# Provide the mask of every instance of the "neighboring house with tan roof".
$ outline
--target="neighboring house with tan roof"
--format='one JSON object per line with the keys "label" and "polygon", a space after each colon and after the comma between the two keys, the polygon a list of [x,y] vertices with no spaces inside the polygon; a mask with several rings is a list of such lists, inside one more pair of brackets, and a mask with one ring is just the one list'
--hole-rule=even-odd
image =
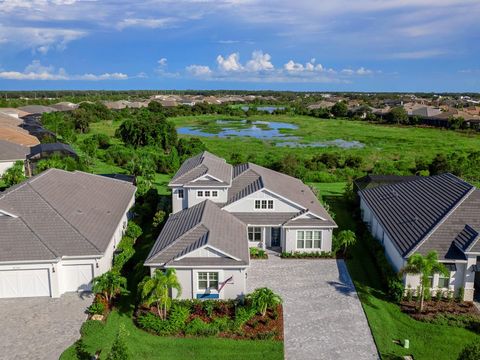
{"label": "neighboring house with tan roof", "polygon": [[41,142],[34,136],[30,135],[30,133],[26,130],[21,127],[24,123],[24,120],[20,119],[1,113],[0,114],[0,140],[4,140],[25,146],[33,146],[38,144]]}
{"label": "neighboring house with tan roof", "polygon": [[244,296],[249,262],[249,247],[270,248],[277,251],[330,252],[332,247],[332,232],[337,226],[310,188],[296,178],[250,163],[233,166],[222,159],[206,151],[185,161],[170,182],[173,213],[167,221],[145,263],[153,273],[156,269],[175,268],[183,289],[182,298],[211,298],[230,299]]}
{"label": "neighboring house with tan roof", "polygon": [[[464,299],[470,301],[474,298],[474,293],[480,294],[480,189],[448,173],[430,177],[423,177],[395,184],[380,186],[359,191],[360,205],[363,220],[368,226],[372,234],[383,246],[387,257],[395,270],[399,272],[413,253],[425,255],[432,251],[436,251],[440,260],[450,272],[447,278],[436,273],[431,280],[431,290],[454,291],[458,293],[460,288],[464,288]],[[403,281],[415,291],[420,280],[418,275],[406,275]]]}
{"label": "neighboring house with tan roof", "polygon": [[93,278],[110,270],[114,252],[127,225],[129,210],[134,203],[136,189],[131,183],[77,171],[71,172],[55,169],[50,169],[0,193],[0,298],[48,296],[57,297],[64,293],[89,290]]}
{"label": "neighboring house with tan roof", "polygon": [[15,108],[0,108],[0,113],[3,114],[11,116],[16,118],[20,118],[24,116],[28,115],[31,113]]}
{"label": "neighboring house with tan roof", "polygon": [[21,145],[9,142],[4,140],[0,140],[0,177],[10,168],[18,161],[25,162],[27,156],[30,152],[29,148]]}

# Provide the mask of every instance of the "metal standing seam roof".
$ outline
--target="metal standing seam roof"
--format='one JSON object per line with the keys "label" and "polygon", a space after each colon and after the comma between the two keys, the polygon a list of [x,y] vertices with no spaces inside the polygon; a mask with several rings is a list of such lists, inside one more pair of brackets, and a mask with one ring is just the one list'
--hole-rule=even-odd
{"label": "metal standing seam roof", "polygon": [[27,155],[30,150],[28,147],[0,139],[0,161],[11,160],[25,160]]}
{"label": "metal standing seam roof", "polygon": [[[439,252],[439,258],[446,258],[459,255],[451,247],[455,236],[444,238],[441,242],[438,237],[439,233],[439,228],[443,226],[446,221],[457,218],[454,214],[458,211],[458,207],[452,214],[449,213],[472,193],[474,187],[451,174],[444,174],[401,183],[376,187],[359,191],[360,195],[368,205],[399,252],[404,257],[414,250],[421,253],[435,250]],[[466,221],[462,219],[463,225],[456,233],[457,234],[462,230]],[[478,207],[476,214],[478,220]]]}
{"label": "metal standing seam roof", "polygon": [[35,146],[31,147],[29,157],[33,157],[44,152],[57,152],[59,151],[68,153],[75,157],[77,157],[76,153],[70,145],[62,143],[42,143],[44,144],[39,144]]}
{"label": "metal standing seam roof", "polygon": [[[0,209],[15,216],[22,221],[41,243],[57,258],[64,256],[100,256],[104,253],[122,218],[129,207],[135,193],[135,187],[129,183],[104,177],[77,171],[71,172],[55,169],[50,169],[0,194]],[[33,237],[22,229],[23,224],[11,222],[9,232],[0,226],[2,254],[1,261],[29,260],[33,257],[40,258],[45,254],[39,252],[39,247],[32,246]],[[16,243],[14,247],[7,245],[14,225],[23,236],[15,236]],[[41,259],[46,260],[52,257]]]}
{"label": "metal standing seam roof", "polygon": [[231,214],[221,209],[214,203],[209,200],[205,200],[197,205],[171,215],[164,226],[144,265],[159,264],[164,264],[172,266],[194,262],[198,262],[202,259],[204,263],[212,264],[212,258],[185,258],[181,260],[176,259],[204,246],[209,245],[228,255],[222,261],[227,262],[231,265],[248,266],[249,262],[249,256],[246,226]]}
{"label": "metal standing seam roof", "polygon": [[[192,186],[213,185],[208,181],[199,181],[195,182],[195,180],[204,175],[209,175],[217,179],[226,186],[230,186],[232,179],[232,166],[223,159],[216,156],[206,151],[205,151],[185,161],[170,182],[170,185],[176,184],[180,184],[184,186]],[[218,186],[218,181],[214,183]]]}

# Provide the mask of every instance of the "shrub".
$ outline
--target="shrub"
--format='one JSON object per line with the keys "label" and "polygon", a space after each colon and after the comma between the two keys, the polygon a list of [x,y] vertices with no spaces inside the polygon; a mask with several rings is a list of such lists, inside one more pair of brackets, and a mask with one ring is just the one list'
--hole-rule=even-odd
{"label": "shrub", "polygon": [[212,323],[217,329],[218,327],[219,332],[223,332],[227,331],[233,327],[233,323],[231,319],[229,319],[229,317],[224,316],[222,317],[218,317],[214,318]]}
{"label": "shrub", "polygon": [[215,300],[205,300],[203,303],[203,308],[209,317],[212,317],[214,308],[215,308]]}
{"label": "shrub", "polygon": [[396,277],[391,277],[388,282],[388,296],[393,300],[397,302],[397,303],[400,302],[403,296],[405,289],[403,284],[401,280],[400,280]]}
{"label": "shrub", "polygon": [[217,335],[219,331],[218,327],[214,324],[210,324],[205,322],[199,318],[195,318],[185,326],[185,334],[187,335],[202,336],[213,336]]}
{"label": "shrub", "polygon": [[409,285],[407,290],[406,293],[406,300],[410,302],[411,300],[412,302],[413,296],[413,291],[410,285]]}
{"label": "shrub", "polygon": [[480,359],[480,342],[477,341],[468,345],[463,349],[458,358],[458,360],[476,360]]}
{"label": "shrub", "polygon": [[110,352],[107,357],[107,360],[126,360],[131,359],[128,349],[126,341],[126,337],[129,335],[125,328],[125,324],[120,324],[116,338],[113,344]]}
{"label": "shrub", "polygon": [[95,301],[93,304],[88,307],[87,312],[92,315],[94,314],[98,314],[100,315],[104,313],[105,309],[105,305],[101,302],[99,302]]}
{"label": "shrub", "polygon": [[152,313],[148,313],[138,316],[137,321],[139,327],[145,330],[153,332],[159,335],[165,336],[170,335],[174,335],[181,331],[184,328],[186,319],[188,318],[188,309],[186,318],[184,310],[179,310],[172,318],[172,316],[167,320],[163,320],[156,315]]}
{"label": "shrub", "polygon": [[278,336],[278,334],[277,330],[274,330],[265,332],[259,333],[258,333],[251,339],[260,340],[271,340]]}
{"label": "shrub", "polygon": [[460,287],[458,290],[457,299],[456,297],[457,302],[462,303],[464,300],[464,295],[465,291],[463,287]]}
{"label": "shrub", "polygon": [[317,252],[319,251],[311,252],[301,252],[298,251],[294,252],[282,252],[281,254],[281,258],[289,259],[287,258],[297,259],[318,258],[332,258],[334,257],[333,253],[329,252]]}
{"label": "shrub", "polygon": [[136,222],[130,221],[129,220],[125,235],[135,240],[139,238],[142,234],[143,232],[140,226],[135,223]]}
{"label": "shrub", "polygon": [[250,257],[253,259],[267,259],[268,257],[268,256],[265,251],[265,250],[254,247],[252,247],[249,249],[250,253]]}
{"label": "shrub", "polygon": [[236,311],[235,312],[235,317],[233,326],[235,330],[238,330],[242,328],[244,324],[248,322],[250,319],[254,317],[256,313],[256,309],[249,307],[237,307]]}

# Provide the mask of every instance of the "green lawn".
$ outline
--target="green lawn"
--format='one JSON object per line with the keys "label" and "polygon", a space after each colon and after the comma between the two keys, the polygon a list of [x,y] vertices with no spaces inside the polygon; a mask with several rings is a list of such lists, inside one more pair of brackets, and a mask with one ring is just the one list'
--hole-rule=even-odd
{"label": "green lawn", "polygon": [[[400,359],[399,356],[413,354],[415,359],[436,360],[445,360],[456,359],[464,346],[475,341],[480,341],[480,336],[470,331],[460,328],[444,325],[436,325],[417,321],[400,311],[398,306],[386,300],[382,291],[379,275],[373,259],[365,245],[359,242],[351,250],[352,258],[347,261],[349,272],[355,284],[376,343],[380,353],[383,359]],[[352,218],[353,209],[347,208],[340,197],[327,199],[336,215],[335,219],[341,229],[350,229],[355,230],[355,223]],[[410,339],[410,350],[404,349],[392,341],[402,339]]]}
{"label": "green lawn", "polygon": [[[274,141],[265,141],[249,137],[238,137],[232,136],[227,139],[214,136],[201,138],[209,150],[228,160],[232,153],[240,153],[246,157],[251,156],[261,160],[268,156],[279,157],[291,152],[302,157],[310,156],[316,153],[334,152],[358,155],[364,159],[364,165],[365,169],[371,168],[377,162],[381,160],[388,160],[396,163],[404,162],[406,166],[413,166],[416,158],[423,158],[430,161],[437,153],[460,151],[477,151],[480,135],[474,132],[470,133],[449,131],[444,129],[376,124],[358,121],[335,119],[320,119],[304,116],[280,115],[260,115],[249,117],[251,121],[260,120],[292,123],[299,127],[295,130],[282,130],[282,132],[295,136],[300,137],[302,142],[308,143],[341,139],[349,141],[356,140],[365,144],[365,148],[357,149],[341,149],[336,147],[320,148],[298,148],[276,147]],[[220,127],[214,124],[215,120],[222,119],[239,119],[222,115],[203,115],[195,116],[176,117],[169,119],[175,122],[177,127],[192,126],[204,128]]]}

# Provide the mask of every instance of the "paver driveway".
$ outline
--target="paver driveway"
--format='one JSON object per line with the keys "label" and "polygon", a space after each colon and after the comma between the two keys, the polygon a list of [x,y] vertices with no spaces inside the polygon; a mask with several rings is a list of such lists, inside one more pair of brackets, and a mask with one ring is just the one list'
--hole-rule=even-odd
{"label": "paver driveway", "polygon": [[48,360],[58,359],[63,351],[80,337],[79,330],[86,317],[85,310],[93,301],[92,295],[71,293],[56,299],[43,297],[39,298],[0,299],[0,359],[27,359],[31,360],[35,359]]}
{"label": "paver driveway", "polygon": [[284,301],[285,351],[285,358],[289,360],[297,359],[301,360],[318,359],[353,359],[358,360],[379,358],[366,318],[354,287],[343,260],[283,260],[271,253],[269,260],[252,260],[248,275],[247,285],[249,293],[258,287],[267,286],[281,295]]}

